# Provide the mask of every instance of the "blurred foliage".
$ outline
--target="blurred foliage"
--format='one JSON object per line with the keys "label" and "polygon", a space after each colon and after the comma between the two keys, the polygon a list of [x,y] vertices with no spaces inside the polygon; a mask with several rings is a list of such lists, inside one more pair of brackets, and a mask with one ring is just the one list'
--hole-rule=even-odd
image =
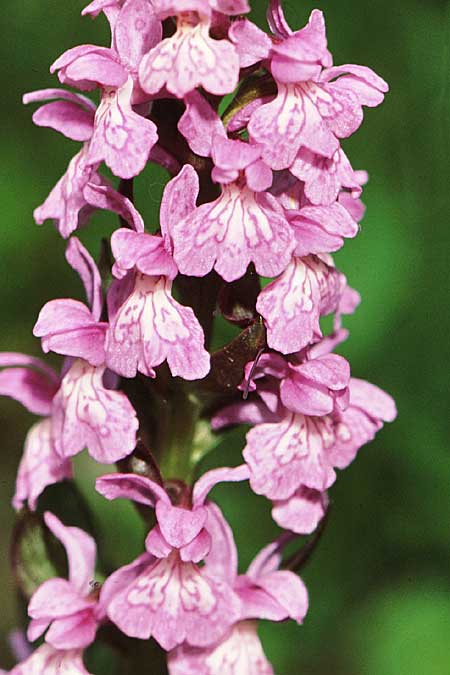
{"label": "blurred foliage", "polygon": [[[371,178],[363,196],[368,208],[360,236],[336,256],[339,265],[364,298],[361,306],[346,322],[352,333],[341,352],[350,359],[354,374],[379,384],[395,395],[399,410],[399,421],[384,430],[339,479],[331,491],[333,513],[319,549],[303,573],[310,592],[310,612],[302,628],[292,623],[260,626],[265,646],[278,675],[443,675],[450,672],[449,486],[450,456],[448,445],[448,331],[447,261],[448,249],[449,65],[450,3],[437,0],[324,1],[286,0],[286,12],[294,28],[302,26],[315,5],[325,10],[330,47],[337,63],[361,63],[372,67],[392,85],[383,107],[367,113],[363,128],[344,146],[356,168],[368,168]],[[39,345],[30,332],[40,307],[51,297],[82,297],[80,284],[63,259],[64,244],[50,224],[38,228],[31,215],[63,172],[77,145],[49,130],[33,128],[30,109],[21,105],[22,92],[57,85],[48,72],[48,65],[67,48],[81,43],[108,44],[107,23],[78,16],[83,2],[58,3],[53,0],[3,0],[1,50],[2,104],[1,108],[2,152],[0,189],[2,206],[0,287],[2,314],[0,349],[39,353]],[[12,663],[6,635],[20,621],[8,552],[14,517],[9,504],[24,436],[32,418],[14,402],[1,400],[0,575],[0,663],[4,667]],[[84,455],[76,459],[77,485],[94,511],[102,556],[108,569],[128,561],[140,552],[145,531],[131,504],[108,503],[93,491],[94,477],[104,471]],[[246,486],[238,485],[231,489],[220,486],[214,492],[234,527],[243,570],[261,545],[277,534],[266,500],[251,494]],[[159,201],[166,178],[164,171],[148,167],[137,183],[137,203],[150,229],[157,223]],[[238,463],[245,432],[230,431],[204,463],[204,469],[223,463]],[[117,226],[110,214],[99,214],[81,236],[96,256],[101,238]],[[254,16],[263,26],[265,1],[253,0]],[[109,657],[98,653],[98,675]]]}

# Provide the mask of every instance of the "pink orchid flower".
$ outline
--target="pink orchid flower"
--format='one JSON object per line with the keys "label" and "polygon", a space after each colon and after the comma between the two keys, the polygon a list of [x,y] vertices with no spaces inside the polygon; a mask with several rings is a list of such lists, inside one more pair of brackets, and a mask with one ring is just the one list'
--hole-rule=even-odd
{"label": "pink orchid flower", "polygon": [[139,72],[140,82],[143,90],[150,94],[155,94],[165,87],[167,91],[179,98],[183,98],[188,93],[200,86],[212,94],[223,95],[232,92],[238,84],[240,60],[234,44],[227,39],[213,39],[210,34],[213,11],[228,15],[238,14],[250,11],[246,0],[235,0],[231,3],[223,0],[153,0],[153,7],[158,18],[165,19],[170,16],[176,16],[176,32],[153,47],[141,61]]}
{"label": "pink orchid flower", "polygon": [[165,188],[160,215],[162,236],[153,236],[144,232],[142,219],[134,221],[134,230],[122,228],[113,233],[111,244],[115,260],[113,272],[118,279],[111,287],[108,298],[110,325],[106,338],[106,363],[111,370],[125,377],[134,377],[138,371],[150,377],[155,377],[154,368],[166,360],[173,376],[179,376],[187,380],[201,379],[208,374],[210,366],[210,357],[204,346],[204,333],[192,309],[182,305],[172,297],[172,282],[178,271],[172,257],[171,230],[181,217],[195,208],[197,182],[193,182],[194,169],[187,165]]}
{"label": "pink orchid flower", "polygon": [[93,538],[77,527],[66,527],[53,513],[45,512],[44,517],[45,523],[54,535],[63,545],[67,554],[69,566],[69,580],[54,578],[45,581],[35,592],[31,598],[28,607],[28,613],[31,619],[28,629],[28,639],[33,642],[46,631],[45,641],[53,648],[59,650],[82,650],[94,641],[97,629],[104,616],[97,600],[97,595],[93,587],[96,546]]}
{"label": "pink orchid flower", "polygon": [[186,641],[190,645],[203,647],[216,642],[239,617],[240,601],[230,585],[210,568],[202,567],[198,564],[208,555],[214,540],[213,524],[218,517],[225,529],[226,524],[218,508],[205,501],[209,492],[218,482],[247,480],[248,469],[244,465],[234,469],[224,468],[211,471],[203,475],[193,487],[191,497],[183,490],[181,503],[174,505],[165,489],[147,478],[131,474],[112,474],[97,479],[97,490],[108,499],[127,498],[155,509],[157,524],[146,537],[146,552],[130,564],[113,573],[103,585],[100,601],[108,616],[126,635],[147,640],[151,635],[164,649],[169,650]]}
{"label": "pink orchid flower", "polygon": [[237,552],[231,529],[223,523],[218,509],[211,520],[211,531],[214,532],[212,549],[205,560],[205,568],[211,568],[216,575],[221,575],[234,589],[241,601],[241,610],[239,619],[219,642],[209,647],[194,647],[184,644],[168,654],[168,666],[170,675],[242,675],[273,675],[273,670],[264,653],[257,634],[257,619],[267,619],[273,621],[281,621],[291,618],[301,625],[309,607],[307,591],[301,579],[295,573],[285,570],[279,570],[283,545],[281,540],[268,545],[256,556],[245,574],[237,575]]}

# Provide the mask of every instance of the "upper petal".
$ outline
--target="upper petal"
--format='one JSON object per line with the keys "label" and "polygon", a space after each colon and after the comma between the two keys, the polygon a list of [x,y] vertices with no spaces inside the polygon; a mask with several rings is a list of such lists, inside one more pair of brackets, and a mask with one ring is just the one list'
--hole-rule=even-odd
{"label": "upper petal", "polygon": [[47,526],[63,545],[66,551],[69,565],[69,581],[81,594],[88,595],[90,591],[90,583],[94,577],[96,553],[96,545],[94,539],[82,530],[76,527],[70,527],[66,526],[53,514],[47,511],[44,515],[44,519]]}

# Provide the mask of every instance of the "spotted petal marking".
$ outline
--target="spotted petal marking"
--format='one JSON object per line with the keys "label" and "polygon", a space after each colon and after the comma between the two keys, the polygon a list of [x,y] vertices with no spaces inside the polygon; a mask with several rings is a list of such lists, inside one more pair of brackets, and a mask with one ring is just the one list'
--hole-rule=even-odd
{"label": "spotted petal marking", "polygon": [[259,274],[270,277],[275,276],[284,270],[288,264],[295,244],[290,226],[280,211],[275,210],[271,195],[257,195],[246,187],[240,188],[235,183],[223,188],[222,195],[214,202],[202,205],[175,225],[173,229],[174,257],[182,273],[197,276],[205,276],[213,267],[227,281],[233,281],[244,275],[249,263],[253,262]]}
{"label": "spotted petal marking", "polygon": [[138,422],[135,412],[127,398],[122,392],[105,389],[102,379],[106,367],[94,368],[86,362],[78,359],[74,363],[63,379],[60,388],[53,401],[52,434],[56,450],[63,457],[70,457],[80,452],[86,447],[93,458],[102,463],[113,463],[130,454],[135,447]]}
{"label": "spotted petal marking", "polygon": [[125,377],[134,377],[138,371],[150,377],[154,376],[154,368],[167,359],[172,375],[190,380],[204,378],[209,371],[209,356],[204,347],[204,336],[203,331],[191,308],[182,306],[171,297],[171,281],[163,277],[151,277],[136,273],[134,290],[118,311],[107,335],[106,343],[107,363],[111,369]]}
{"label": "spotted petal marking", "polygon": [[158,137],[155,124],[133,111],[130,103],[133,86],[133,82],[130,76],[127,82],[119,89],[106,88],[95,116],[94,132],[89,146],[88,159],[88,164],[95,164],[104,161],[114,174],[124,179],[128,179],[138,175],[146,165],[151,150],[157,141]]}
{"label": "spotted petal marking", "polygon": [[195,26],[180,26],[174,35],[163,40],[142,59],[139,72],[141,85],[146,92],[152,94],[156,93],[166,86],[167,90],[179,98],[183,98],[188,93],[201,86],[207,91],[216,95],[224,95],[233,91],[237,87],[239,72],[239,57],[232,43],[227,40],[214,40],[209,35],[209,23],[203,21]]}
{"label": "spotted petal marking", "polygon": [[108,616],[127,635],[144,639],[153,636],[165,650],[170,650],[183,642],[197,646],[206,646],[220,639],[230,625],[238,618],[239,602],[231,589],[220,579],[210,579],[192,562],[182,562],[174,550],[168,557],[151,564],[133,581],[113,598],[107,609]]}
{"label": "spotted petal marking", "polygon": [[342,291],[343,277],[335,268],[329,266],[315,256],[304,258],[294,258],[281,276],[270,284],[260,293],[257,303],[257,310],[263,317],[266,323],[268,344],[271,348],[286,354],[298,352],[314,339],[322,336],[319,321],[320,317],[337,310]]}

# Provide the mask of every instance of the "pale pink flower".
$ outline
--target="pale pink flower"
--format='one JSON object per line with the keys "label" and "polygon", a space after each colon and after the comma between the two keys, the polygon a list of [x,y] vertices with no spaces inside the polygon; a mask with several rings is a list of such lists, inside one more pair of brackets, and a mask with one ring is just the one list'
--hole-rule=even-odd
{"label": "pale pink flower", "polygon": [[217,507],[211,514],[211,531],[214,535],[212,548],[205,560],[205,568],[213,568],[215,575],[220,575],[233,586],[241,601],[241,611],[239,619],[222,639],[212,646],[205,648],[193,647],[185,644],[172,651],[168,658],[169,675],[273,675],[273,670],[264,653],[258,637],[256,619],[266,619],[274,621],[280,621],[291,618],[301,624],[308,609],[308,597],[306,589],[300,578],[290,571],[280,571],[282,545],[278,541],[271,544],[261,551],[251,564],[246,574],[237,576],[237,552],[232,533],[229,527],[220,517]]}
{"label": "pale pink flower", "polygon": [[[357,188],[357,182],[347,159],[340,149],[339,139],[348,137],[358,129],[363,119],[362,105],[373,107],[381,103],[388,88],[387,84],[370,69],[362,66],[348,65],[340,67],[331,67],[331,57],[326,47],[325,27],[322,12],[314,10],[306,27],[295,33],[285,34],[272,48],[271,70],[278,87],[278,93],[274,100],[259,107],[252,115],[248,128],[251,137],[262,146],[262,158],[273,169],[293,168],[294,173],[306,182],[306,192],[315,204],[331,204],[342,186]],[[275,23],[282,17],[281,22],[285,24],[279,7]],[[314,155],[318,155],[330,161],[315,160]],[[305,150],[311,154],[311,158],[304,156]],[[286,33],[284,24],[280,29]]]}
{"label": "pale pink flower", "polygon": [[172,282],[178,271],[171,254],[172,243],[170,234],[174,224],[195,206],[195,188],[199,183],[192,184],[192,175],[185,167],[166,187],[161,207],[161,220],[162,236],[152,236],[142,231],[120,229],[112,235],[112,250],[116,260],[113,270],[116,277],[122,280],[112,285],[109,295],[110,325],[106,338],[106,362],[109,368],[125,377],[134,377],[138,371],[150,377],[155,377],[154,369],[166,360],[173,375],[189,380],[201,379],[208,374],[210,366],[210,357],[204,346],[204,333],[192,309],[182,305],[172,297]]}
{"label": "pale pink flower", "polygon": [[124,393],[107,388],[104,382],[105,367],[95,367],[80,359],[76,359],[61,381],[61,386],[52,403],[52,435],[54,447],[61,457],[71,457],[86,448],[91,456],[101,463],[113,463],[129,455],[136,447],[136,435],[139,424],[135,411]]}
{"label": "pale pink flower", "polygon": [[53,513],[45,512],[44,517],[46,525],[60,541],[66,550],[69,566],[69,580],[53,578],[46,581],[35,591],[28,604],[28,613],[32,620],[28,628],[28,639],[33,642],[46,631],[45,641],[54,648],[61,650],[76,650],[85,648],[93,642],[99,624],[104,616],[97,602],[96,594],[92,592],[96,552],[96,546],[93,538],[77,527],[66,527]]}
{"label": "pale pink flower", "polygon": [[23,102],[27,104],[55,98],[60,99],[43,105],[33,115],[33,122],[39,126],[50,127],[63,134],[70,139],[84,142],[82,149],[72,158],[66,172],[51,191],[44,203],[33,212],[35,220],[39,225],[48,219],[54,220],[58,230],[64,238],[69,237],[72,232],[86,223],[94,210],[85,197],[84,190],[89,183],[105,186],[106,180],[98,172],[98,166],[88,163],[88,143],[92,136],[94,127],[95,106],[87,97],[60,89],[45,89],[23,95]]}
{"label": "pale pink flower", "polygon": [[177,27],[175,34],[163,40],[151,49],[141,62],[139,73],[141,86],[148,94],[156,94],[164,87],[180,99],[193,90],[201,86],[211,94],[222,95],[232,92],[238,84],[239,72],[239,57],[234,45],[227,39],[216,40],[209,35],[213,10],[227,14],[234,14],[249,11],[248,3],[243,0],[230,3],[213,0],[154,0],[153,5],[157,16],[161,19],[176,15]]}
{"label": "pale pink flower", "polygon": [[8,396],[20,402],[28,411],[45,418],[32,426],[27,435],[22,458],[19,466],[13,503],[14,509],[19,510],[26,502],[33,511],[36,507],[38,498],[47,486],[72,477],[71,461],[59,456],[53,444],[51,428],[51,417],[52,402],[59,386],[59,378],[56,372],[39,359],[16,353],[0,353],[0,366],[6,368],[0,372],[0,395]]}
{"label": "pale pink flower", "polygon": [[[289,263],[295,244],[292,231],[277,200],[267,192],[256,192],[243,181],[234,179],[236,169],[230,165],[228,179],[221,176],[221,180],[233,181],[223,185],[220,197],[212,202],[200,205],[196,209],[174,224],[171,232],[174,249],[174,257],[181,273],[196,276],[204,276],[214,268],[226,281],[233,281],[243,276],[250,262],[254,263],[258,273],[271,278],[282,272]],[[231,165],[241,166],[241,159],[248,154],[248,163],[243,159],[244,166],[256,165],[258,176],[257,181],[261,176],[252,147],[242,143],[237,150],[236,155],[229,156]],[[198,178],[196,192],[198,195]],[[233,142],[222,139],[227,143]]]}
{"label": "pale pink flower", "polygon": [[259,295],[257,303],[257,310],[264,318],[267,331],[267,341],[269,346],[285,354],[297,352],[323,335],[320,326],[320,317],[335,312],[346,313],[346,309],[353,311],[354,306],[343,307],[341,303],[347,284],[345,276],[334,267],[331,258],[312,256],[302,258],[294,257],[282,275],[263,289]]}
{"label": "pale pink flower", "polygon": [[318,417],[305,416],[286,409],[280,411],[279,421],[259,424],[248,432],[244,457],[250,468],[250,483],[254,491],[274,500],[285,500],[290,498],[301,485],[322,492],[333,484],[336,478],[335,468],[343,469],[351,463],[362,446],[372,440],[385,421],[392,421],[396,415],[394,402],[386,393],[371,384],[352,378],[349,387],[349,405],[345,410]]}
{"label": "pale pink flower", "polygon": [[145,102],[148,98],[140,89],[137,77],[137,72],[143,53],[160,40],[162,27],[151,10],[151,5],[145,0],[128,0],[114,17],[112,49],[93,45],[82,45],[68,50],[53,63],[50,72],[58,72],[60,81],[82,90],[89,90],[100,87],[102,94],[101,101],[95,113],[92,137],[89,144],[86,161],[90,165],[97,165],[103,160],[114,174],[125,179],[135,176],[142,171],[158,138],[155,124],[133,110],[132,105]]}
{"label": "pale pink flower", "polygon": [[135,447],[138,424],[137,416],[126,395],[105,386],[105,334],[109,324],[99,321],[103,301],[100,275],[92,258],[77,238],[71,238],[65,255],[69,263],[80,275],[91,308],[78,301],[68,299],[49,301],[41,311],[33,333],[42,339],[44,351],[51,350],[66,356],[77,357],[70,365],[61,380],[59,389],[52,401],[52,420],[51,431],[53,444],[58,454],[63,458],[70,457],[82,451],[86,447],[91,455],[100,462],[112,463],[130,454]]}
{"label": "pale pink flower", "polygon": [[173,505],[165,489],[144,477],[131,474],[111,474],[97,480],[97,490],[109,499],[127,498],[155,508],[157,523],[146,538],[146,552],[133,562],[113,573],[103,585],[100,601],[110,619],[127,635],[144,639],[154,637],[164,649],[169,650],[184,642],[194,646],[207,646],[217,641],[238,618],[240,607],[239,599],[225,579],[199,564],[211,549],[213,535],[209,531],[212,519],[219,517],[223,528],[227,526],[218,508],[205,502],[208,493],[216,483],[223,481],[240,481],[248,478],[248,470],[244,465],[235,469],[222,468],[205,474],[193,487],[191,500],[188,493],[182,491],[179,505]]}

